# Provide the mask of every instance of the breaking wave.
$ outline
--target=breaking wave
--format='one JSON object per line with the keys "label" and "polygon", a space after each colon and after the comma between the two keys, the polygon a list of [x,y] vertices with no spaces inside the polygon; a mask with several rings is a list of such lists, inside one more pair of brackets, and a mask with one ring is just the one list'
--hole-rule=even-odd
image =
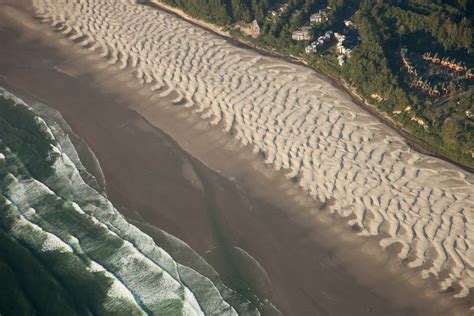
{"label": "breaking wave", "polygon": [[[128,222],[114,207],[107,197],[99,181],[87,171],[81,162],[69,134],[64,131],[70,129],[58,113],[41,104],[28,105],[12,94],[0,88],[0,241],[0,254],[9,250],[10,255],[0,259],[0,280],[17,279],[19,289],[14,301],[17,310],[33,311],[41,314],[55,312],[62,314],[91,314],[110,313],[116,315],[234,315],[238,314],[259,315],[258,310],[248,301],[222,283],[217,274],[207,263],[182,242],[167,234],[168,242],[190,254],[186,257],[195,258],[185,264],[177,262],[150,237]],[[49,286],[45,292],[57,293],[53,302],[47,300],[38,303],[39,292],[34,292],[36,285],[41,291],[40,281],[45,286]],[[20,265],[8,261],[21,256]],[[22,264],[29,267],[22,271],[18,270]]]}

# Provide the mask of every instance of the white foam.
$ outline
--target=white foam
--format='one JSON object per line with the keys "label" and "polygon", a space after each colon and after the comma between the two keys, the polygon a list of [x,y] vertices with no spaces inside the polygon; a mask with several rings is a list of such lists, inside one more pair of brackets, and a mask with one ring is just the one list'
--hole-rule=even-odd
{"label": "white foam", "polygon": [[146,315],[145,311],[142,310],[136,302],[134,297],[130,290],[111,273],[108,271],[101,265],[94,261],[91,261],[88,270],[92,272],[102,272],[109,278],[113,280],[112,284],[107,294],[112,300],[106,302],[106,306],[114,304],[115,298],[119,298],[121,300],[120,304],[123,304],[123,301],[134,306],[138,310],[141,312],[141,315]]}
{"label": "white foam", "polygon": [[[14,219],[10,232],[12,236],[18,239],[23,240],[34,245],[39,250],[42,252],[56,251],[63,252],[73,252],[72,248],[66,243],[53,234],[45,231],[38,225],[30,221],[24,216],[17,213],[10,218]],[[10,207],[9,211],[11,212],[15,209],[18,210],[10,201]]]}
{"label": "white foam", "polygon": [[20,104],[27,107],[28,108],[30,108],[24,101],[16,96],[12,93],[1,87],[0,88],[0,95],[9,100],[15,101],[14,102],[14,104]]}
{"label": "white foam", "polygon": [[50,138],[52,140],[56,139],[55,138],[55,137],[48,125],[44,120],[44,119],[39,116],[35,116],[35,120],[43,129],[47,134]]}
{"label": "white foam", "polygon": [[[235,314],[235,310],[225,301],[207,277],[194,273],[191,288],[182,282],[177,263],[162,249],[157,246],[151,238],[126,221],[122,215],[118,213],[107,199],[85,183],[77,167],[68,155],[55,146],[51,146],[51,151],[57,154],[53,164],[52,174],[41,182],[36,179],[10,174],[0,181],[2,193],[8,196],[7,203],[13,205],[17,212],[15,224],[11,231],[14,237],[20,238],[33,247],[44,252],[55,251],[75,253],[88,256],[90,252],[95,252],[98,247],[109,247],[103,240],[92,240],[86,235],[71,235],[68,226],[84,225],[83,219],[89,220],[94,230],[93,225],[100,227],[101,233],[111,240],[110,247],[121,244],[100,263],[91,264],[91,271],[99,271],[105,264],[108,268],[107,273],[114,281],[109,292],[111,296],[118,295],[119,300],[122,296],[132,296],[148,309],[153,311],[168,305],[170,301],[180,301],[182,306],[175,306],[184,315],[202,315],[203,311],[193,292],[198,291],[202,295],[203,303],[209,303],[210,307],[204,306],[208,312],[210,308],[226,311],[230,314]],[[44,216],[58,207],[50,207],[44,202],[53,201],[62,203],[68,210],[77,213],[72,219],[59,217],[53,224]],[[51,130],[44,120],[36,119],[38,125],[51,131],[51,140],[57,138],[56,130]],[[105,304],[113,305],[120,301],[109,300]],[[190,271],[183,268],[182,273]],[[78,218],[82,219],[76,224]]]}
{"label": "white foam", "polygon": [[[182,312],[197,315],[201,314],[201,308],[190,290],[181,283],[180,277],[177,271],[173,271],[168,267],[177,265],[170,256],[152,242],[146,241],[150,238],[138,230],[133,231],[134,227],[130,225],[113,209],[112,205],[96,192],[89,188],[87,199],[93,198],[96,203],[102,201],[108,207],[104,211],[94,205],[93,214],[86,214],[77,203],[71,203],[73,209],[81,215],[91,219],[93,224],[99,226],[108,234],[121,241],[124,234],[138,242],[142,240],[145,253],[143,253],[127,240],[107,258],[107,266],[114,270],[113,280],[119,280],[120,284],[114,284],[109,294],[124,293],[124,288],[130,289],[148,308],[152,309],[169,300],[177,300],[183,303]],[[43,183],[33,179],[19,179],[10,173],[9,178],[9,185],[5,192],[18,214],[10,233],[16,238],[23,240],[42,252],[56,251],[73,253],[75,249],[84,252],[80,245],[79,239],[67,232],[67,223],[57,226],[49,226],[42,218],[42,212],[49,212],[47,207],[40,212],[31,205],[40,205],[46,196],[56,196],[56,192]],[[51,177],[51,181],[62,187],[70,198],[75,197],[73,192],[88,189],[72,165],[67,165],[70,161],[65,156],[55,162],[56,170],[66,170],[70,173],[59,173]],[[61,179],[69,176],[68,181],[75,181],[68,187],[63,186]],[[105,221],[109,220],[117,226],[109,224],[115,231],[110,230],[109,226],[100,221],[97,217]],[[159,257],[156,262],[151,260],[148,256]],[[89,242],[88,251],[95,249]],[[47,231],[40,225],[46,225],[51,231]],[[162,266],[170,270],[173,274],[168,273]],[[115,219],[111,219],[110,215],[116,215]],[[98,268],[98,263],[91,268]],[[67,237],[60,238],[59,234]],[[65,166],[60,167],[64,162]]]}

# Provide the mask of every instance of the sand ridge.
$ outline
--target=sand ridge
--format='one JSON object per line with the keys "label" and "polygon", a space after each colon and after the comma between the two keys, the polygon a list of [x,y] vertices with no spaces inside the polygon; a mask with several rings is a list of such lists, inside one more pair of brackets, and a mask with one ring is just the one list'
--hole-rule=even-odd
{"label": "sand ridge", "polygon": [[443,271],[449,271],[448,276],[440,280],[443,290],[458,283],[461,289],[456,295],[465,296],[474,284],[474,184],[473,176],[449,164],[411,151],[402,138],[389,130],[376,119],[361,110],[344,94],[320,78],[311,70],[236,47],[218,37],[167,14],[137,4],[133,1],[91,0],[69,1],[35,0],[34,4],[39,17],[86,49],[100,51],[110,64],[114,64],[123,69],[132,69],[136,78],[163,97],[177,91],[176,104],[182,104],[212,124],[221,124],[244,144],[252,145],[255,151],[264,153],[267,163],[298,181],[301,187],[315,198],[322,201],[333,200],[332,210],[345,216],[356,215],[349,223],[361,228],[361,235],[377,235],[386,231],[390,237],[382,240],[380,245],[385,248],[394,243],[402,243],[401,258],[411,258],[409,265],[415,267],[429,263],[422,275],[438,275]]}

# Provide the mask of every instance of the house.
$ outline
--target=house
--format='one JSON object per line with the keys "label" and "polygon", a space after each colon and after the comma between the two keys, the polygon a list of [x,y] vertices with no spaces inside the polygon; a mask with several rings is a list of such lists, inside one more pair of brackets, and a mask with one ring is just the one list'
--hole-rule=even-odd
{"label": "house", "polygon": [[279,9],[279,10],[281,13],[285,13],[287,10],[288,12],[289,4],[283,4]]}
{"label": "house", "polygon": [[423,55],[423,60],[431,62],[435,64],[439,64],[442,66],[446,67],[455,72],[460,72],[467,71],[467,68],[464,62],[458,62],[453,58],[452,60],[448,57],[439,58],[437,52],[436,54],[432,56],[430,52],[425,52]]}
{"label": "house", "polygon": [[355,24],[351,21],[349,20],[344,20],[344,23],[347,28],[356,28]]}
{"label": "house", "polygon": [[342,42],[346,40],[346,36],[342,34],[336,32],[335,34],[334,32],[334,36],[337,41],[342,43]]}
{"label": "house", "polygon": [[343,44],[339,42],[336,47],[336,53],[341,54],[346,54],[347,49],[342,45]]}
{"label": "house", "polygon": [[417,87],[419,87],[423,85],[423,82],[422,77],[418,77],[413,81],[413,85]]}
{"label": "house", "polygon": [[433,56],[430,52],[423,54],[423,60],[428,61],[434,63],[441,63],[442,60],[439,58],[437,53],[436,52]]}
{"label": "house", "polygon": [[416,77],[417,76],[417,72],[415,68],[407,57],[406,52],[407,54],[407,50],[404,46],[404,48],[402,48],[400,52],[402,59],[403,64],[405,68],[409,74]]}
{"label": "house", "polygon": [[469,118],[474,118],[474,114],[471,112],[473,111],[467,110],[465,112],[466,117]]}
{"label": "house", "polygon": [[449,66],[450,64],[450,62],[449,57],[443,57],[441,60],[440,64],[443,66]]}
{"label": "house", "polygon": [[346,42],[346,36],[342,34],[338,33],[334,33],[334,36],[338,42],[336,46],[336,53],[341,54],[345,54],[349,59],[352,50],[345,45],[344,44],[345,40]]}
{"label": "house", "polygon": [[251,36],[255,38],[259,37],[261,34],[261,29],[259,25],[257,20],[253,20],[253,21],[250,28],[251,30]]}
{"label": "house", "polygon": [[453,66],[454,68],[453,70],[457,72],[459,72],[466,71],[467,69],[467,68],[464,63],[459,63],[461,64],[456,64]]}
{"label": "house", "polygon": [[318,47],[314,41],[313,43],[312,43],[305,48],[305,50],[306,54],[310,54],[318,52],[317,51],[317,47]]}
{"label": "house", "polygon": [[319,12],[311,15],[310,18],[310,23],[313,24],[319,24],[327,21],[328,19],[326,10],[319,10]]}
{"label": "house", "polygon": [[304,27],[292,33],[292,39],[298,41],[312,40],[312,36],[311,27]]}
{"label": "house", "polygon": [[339,41],[338,42],[336,46],[336,53],[341,54],[347,55],[352,51],[343,45],[345,44],[343,44],[346,39],[346,36],[338,33],[334,33],[335,38]]}
{"label": "house", "polygon": [[429,80],[425,80],[422,84],[421,86],[422,90],[426,91],[425,92],[429,90],[430,89],[430,85],[428,81]]}
{"label": "house", "polygon": [[414,116],[410,118],[412,119],[411,120],[416,122],[417,124],[421,126],[426,130],[428,129],[428,124],[422,119],[418,117]]}
{"label": "house", "polygon": [[439,90],[437,85],[434,86],[436,87],[430,87],[429,91],[429,95],[433,97],[436,97],[441,95],[441,92]]}
{"label": "house", "polygon": [[374,93],[372,95],[371,93],[371,98],[379,102],[385,101],[384,100],[384,99],[380,94]]}
{"label": "house", "polygon": [[332,40],[333,32],[330,30],[326,32],[325,33],[323,36],[319,36],[316,41],[307,46],[305,50],[307,54],[312,53],[316,53],[317,49],[324,46],[326,43],[331,41]]}
{"label": "house", "polygon": [[474,78],[474,73],[473,69],[469,69],[469,71],[468,69],[465,75],[466,79],[470,79]]}

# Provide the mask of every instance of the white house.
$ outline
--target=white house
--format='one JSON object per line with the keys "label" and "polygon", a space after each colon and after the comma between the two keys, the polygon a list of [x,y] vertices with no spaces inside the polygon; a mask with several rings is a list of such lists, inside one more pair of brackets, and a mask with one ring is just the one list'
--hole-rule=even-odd
{"label": "white house", "polygon": [[347,28],[356,28],[355,24],[351,21],[349,20],[344,20],[344,23]]}
{"label": "white house", "polygon": [[315,24],[319,24],[327,21],[328,19],[326,10],[319,10],[319,12],[311,15],[310,18],[310,23]]}
{"label": "white house", "polygon": [[302,27],[302,28],[292,33],[292,39],[297,41],[310,40],[312,39],[311,27]]}
{"label": "white house", "polygon": [[342,45],[343,44],[339,42],[336,47],[336,53],[341,54],[346,54],[347,49]]}
{"label": "white house", "polygon": [[317,47],[316,43],[312,42],[314,43],[312,43],[305,48],[305,50],[306,54],[310,54],[318,52],[317,51]]}
{"label": "white house", "polygon": [[342,34],[335,32],[334,35],[335,38],[338,42],[343,41],[346,39],[346,36]]}
{"label": "white house", "polygon": [[261,29],[259,25],[257,20],[253,20],[252,24],[251,25],[251,33],[252,37],[259,37],[261,34]]}

